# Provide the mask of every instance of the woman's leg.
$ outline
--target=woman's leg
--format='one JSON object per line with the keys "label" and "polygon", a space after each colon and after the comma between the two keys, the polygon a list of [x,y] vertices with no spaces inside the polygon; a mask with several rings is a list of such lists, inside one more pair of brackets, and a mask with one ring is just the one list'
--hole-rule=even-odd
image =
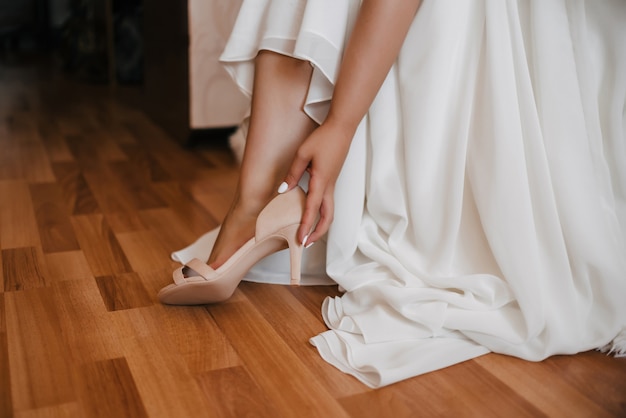
{"label": "woman's leg", "polygon": [[277,188],[283,180],[298,147],[309,134],[316,128],[317,124],[302,111],[312,72],[312,66],[307,62],[268,51],[260,51],[255,62],[255,76],[251,106],[250,124],[235,198],[224,221],[208,262],[214,268],[220,266],[239,248],[253,236],[257,217],[261,210],[276,194]]}

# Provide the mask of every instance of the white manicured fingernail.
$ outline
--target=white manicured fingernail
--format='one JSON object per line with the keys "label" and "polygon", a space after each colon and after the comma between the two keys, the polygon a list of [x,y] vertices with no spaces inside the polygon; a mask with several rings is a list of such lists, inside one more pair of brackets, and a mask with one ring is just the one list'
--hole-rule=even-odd
{"label": "white manicured fingernail", "polygon": [[307,234],[304,238],[301,244],[303,247],[308,239],[309,235]]}
{"label": "white manicured fingernail", "polygon": [[278,189],[278,193],[281,194],[288,190],[288,184],[286,182],[282,182]]}
{"label": "white manicured fingernail", "polygon": [[311,242],[305,246],[305,249],[307,249],[314,245],[315,243],[316,242]]}

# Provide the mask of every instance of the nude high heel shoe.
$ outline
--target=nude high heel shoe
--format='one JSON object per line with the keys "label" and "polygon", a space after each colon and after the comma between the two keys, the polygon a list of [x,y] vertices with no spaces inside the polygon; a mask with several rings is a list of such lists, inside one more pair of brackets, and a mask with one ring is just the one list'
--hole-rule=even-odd
{"label": "nude high heel shoe", "polygon": [[291,284],[299,284],[301,259],[303,247],[296,237],[304,209],[306,198],[305,193],[299,186],[288,192],[277,196],[261,211],[257,219],[255,235],[238,250],[222,265],[215,270],[200,260],[194,259],[173,272],[174,283],[161,289],[158,296],[162,303],[177,305],[194,305],[221,302],[231,297],[240,282],[251,267],[261,259],[288,246],[290,253]]}

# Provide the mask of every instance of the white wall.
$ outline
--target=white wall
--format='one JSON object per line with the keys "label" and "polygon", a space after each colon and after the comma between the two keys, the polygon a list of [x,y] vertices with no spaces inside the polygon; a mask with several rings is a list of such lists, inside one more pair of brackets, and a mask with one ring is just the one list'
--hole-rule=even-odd
{"label": "white wall", "polygon": [[197,129],[202,128],[222,127],[238,125],[247,112],[248,101],[238,89],[218,60],[229,36],[241,4],[241,0],[188,0],[190,49],[189,53],[190,65],[190,126]]}

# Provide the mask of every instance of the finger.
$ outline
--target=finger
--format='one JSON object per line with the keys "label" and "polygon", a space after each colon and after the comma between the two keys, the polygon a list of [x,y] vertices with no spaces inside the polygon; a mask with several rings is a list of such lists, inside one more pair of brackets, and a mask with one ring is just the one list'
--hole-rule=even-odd
{"label": "finger", "polygon": [[308,166],[310,162],[310,159],[307,155],[300,151],[298,151],[295,157],[283,182],[280,186],[278,190],[279,193],[283,193],[291,189],[297,185]]}
{"label": "finger", "polygon": [[314,230],[310,235],[307,241],[310,243],[316,242],[321,238],[327,233],[332,222],[334,217],[334,208],[333,195],[332,191],[328,192],[322,202],[320,209],[320,217]]}
{"label": "finger", "polygon": [[309,182],[309,189],[307,195],[306,203],[300,227],[298,233],[298,237],[304,246],[310,241],[307,236],[312,232],[315,226],[323,199],[323,192],[324,188],[320,183],[319,179],[314,176],[312,176]]}
{"label": "finger", "polygon": [[310,195],[307,198],[307,204],[303,215],[301,224],[298,236],[303,245],[307,245],[310,241],[309,236],[314,229],[317,218],[318,220],[319,209],[321,202]]}

